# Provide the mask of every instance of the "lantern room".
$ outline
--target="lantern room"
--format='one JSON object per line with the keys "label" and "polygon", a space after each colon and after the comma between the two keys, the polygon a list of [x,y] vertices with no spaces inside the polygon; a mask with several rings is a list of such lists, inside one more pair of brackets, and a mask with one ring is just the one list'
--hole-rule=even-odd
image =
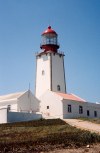
{"label": "lantern room", "polygon": [[40,47],[40,48],[44,50],[44,52],[50,51],[55,52],[57,52],[57,50],[59,47],[58,40],[57,39],[58,35],[57,34],[51,27],[50,25],[47,30],[45,30],[42,34],[42,41]]}

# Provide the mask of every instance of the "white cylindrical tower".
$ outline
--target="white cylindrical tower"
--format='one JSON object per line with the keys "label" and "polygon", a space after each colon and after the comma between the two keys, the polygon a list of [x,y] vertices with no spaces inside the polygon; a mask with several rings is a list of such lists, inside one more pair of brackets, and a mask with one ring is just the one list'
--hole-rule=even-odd
{"label": "white cylindrical tower", "polygon": [[65,77],[64,60],[64,54],[58,52],[59,46],[57,37],[58,37],[57,33],[49,26],[47,30],[45,30],[42,34],[42,42],[40,46],[41,50],[41,52],[40,53],[36,55],[36,81],[35,94],[37,98],[38,98],[44,94],[46,90],[50,90],[55,92],[59,92],[66,93],[66,84]]}

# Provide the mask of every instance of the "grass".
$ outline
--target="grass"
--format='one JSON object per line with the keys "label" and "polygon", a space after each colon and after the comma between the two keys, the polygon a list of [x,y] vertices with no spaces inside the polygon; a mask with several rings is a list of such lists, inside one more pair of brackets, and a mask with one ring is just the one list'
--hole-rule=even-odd
{"label": "grass", "polygon": [[100,142],[100,136],[96,134],[81,130],[75,128],[67,124],[63,121],[59,119],[55,119],[51,120],[46,120],[34,121],[26,122],[14,123],[4,124],[0,125],[0,151],[5,152],[11,152],[11,151],[15,153],[26,153],[24,152],[31,153],[35,152],[47,151],[52,150],[56,148],[65,148],[80,147],[88,144]]}
{"label": "grass", "polygon": [[77,118],[85,121],[89,121],[97,124],[100,124],[100,118]]}

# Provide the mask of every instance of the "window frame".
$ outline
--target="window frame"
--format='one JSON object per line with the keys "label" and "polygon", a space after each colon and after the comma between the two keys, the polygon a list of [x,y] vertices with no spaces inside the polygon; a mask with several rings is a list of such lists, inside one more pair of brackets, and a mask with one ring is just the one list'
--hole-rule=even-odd
{"label": "window frame", "polygon": [[61,89],[60,85],[57,85],[57,91],[61,91]]}
{"label": "window frame", "polygon": [[99,116],[97,115],[97,111],[94,111],[94,117],[95,117]]}
{"label": "window frame", "polygon": [[47,109],[49,109],[49,106],[47,106]]}
{"label": "window frame", "polygon": [[80,105],[79,108],[79,114],[83,114],[83,106]]}
{"label": "window frame", "polygon": [[46,74],[45,73],[44,69],[43,71],[42,69],[42,75]]}
{"label": "window frame", "polygon": [[87,110],[87,116],[90,116],[90,112],[91,111]]}
{"label": "window frame", "polygon": [[72,113],[72,105],[70,104],[68,104],[68,113]]}

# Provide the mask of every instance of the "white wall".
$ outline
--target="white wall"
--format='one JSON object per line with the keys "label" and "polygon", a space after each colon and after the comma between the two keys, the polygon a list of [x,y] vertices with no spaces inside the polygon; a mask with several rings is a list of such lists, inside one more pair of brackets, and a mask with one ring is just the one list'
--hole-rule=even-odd
{"label": "white wall", "polygon": [[[41,99],[40,107],[40,111],[42,114],[44,118],[63,118],[63,112],[61,111],[63,111],[61,98],[59,98],[59,96],[52,92],[48,90],[49,91],[46,91],[44,95],[42,95],[40,99]],[[49,109],[47,109],[47,106],[49,106]]]}
{"label": "white wall", "polygon": [[[46,90],[58,91],[57,89],[57,85],[60,85],[61,91],[59,91],[65,93],[66,91],[65,75],[63,74],[65,74],[64,65],[64,56],[62,54],[49,52],[47,53],[45,53],[41,55],[38,55],[36,59],[36,79],[35,94],[38,99],[42,94],[44,94]],[[43,76],[42,71],[44,71],[44,75]]]}
{"label": "white wall", "polygon": [[[36,88],[35,86],[36,90],[35,88],[35,94],[38,99],[44,92],[45,94],[45,92],[48,88],[50,91],[50,83],[51,85],[50,78],[51,74],[50,73],[50,54],[48,53],[49,54],[44,54],[40,56],[37,56],[36,61]],[[42,75],[42,71],[44,70],[44,75]]]}
{"label": "white wall", "polygon": [[18,105],[17,108],[18,106],[17,110],[19,111],[28,112],[32,111],[33,112],[38,112],[39,110],[39,103],[40,103],[38,99],[34,98],[36,97],[32,95],[34,94],[31,93],[31,91],[26,91],[28,92],[25,92],[22,96],[18,98],[18,102],[17,100]]}
{"label": "white wall", "polygon": [[15,104],[11,104],[11,110],[9,111],[17,112],[17,103]]}
{"label": "white wall", "polygon": [[94,118],[94,111],[97,111],[97,117],[100,118],[100,104],[92,103],[88,102],[85,108],[85,112],[88,110],[90,110],[90,117],[93,118]]}
{"label": "white wall", "polygon": [[57,85],[60,85],[61,90],[59,92],[66,93],[66,84],[64,76],[65,71],[64,73],[65,69],[64,71],[64,56],[56,53],[57,54],[52,54],[52,91],[58,92],[57,88]]}
{"label": "white wall", "polygon": [[[100,118],[100,105],[91,103],[83,102],[74,101],[68,100],[63,100],[63,113],[64,113],[63,117],[66,118],[72,118],[85,117],[94,118],[94,111],[97,111],[98,116],[96,116]],[[81,114],[79,114],[79,106],[82,106],[83,108],[83,113]],[[72,111],[70,114],[68,111],[68,105],[71,105]],[[87,110],[89,110],[90,114],[91,115],[87,116]]]}
{"label": "white wall", "polygon": [[17,112],[8,112],[7,121],[9,123],[14,122],[27,121],[34,120],[38,120],[42,118],[41,114],[40,113],[38,114],[31,113]]}
{"label": "white wall", "polygon": [[4,108],[3,107],[7,108],[9,104],[11,107],[10,106],[11,110],[11,111],[15,111],[16,113],[17,109],[17,99],[10,99],[6,100],[2,100],[2,102],[0,102],[0,108]]}
{"label": "white wall", "polygon": [[7,123],[7,108],[3,108],[1,109],[0,110],[0,123]]}

